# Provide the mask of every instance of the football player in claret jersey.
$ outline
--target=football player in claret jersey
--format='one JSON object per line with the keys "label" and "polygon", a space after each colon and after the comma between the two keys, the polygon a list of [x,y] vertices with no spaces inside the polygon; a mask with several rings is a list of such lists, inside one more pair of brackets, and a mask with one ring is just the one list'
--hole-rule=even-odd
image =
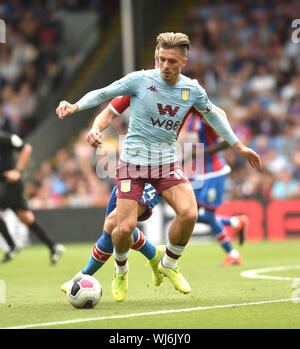
{"label": "football player in claret jersey", "polygon": [[[224,266],[233,265],[242,265],[242,260],[241,255],[233,246],[229,235],[224,226],[228,226],[232,228],[234,235],[239,238],[239,243],[243,245],[248,225],[248,219],[246,215],[241,215],[229,217],[223,216],[216,216],[215,210],[222,205],[226,179],[227,175],[231,170],[223,158],[218,152],[226,148],[230,145],[224,141],[219,141],[220,137],[215,132],[204,120],[203,116],[195,111],[192,111],[188,116],[179,136],[179,142],[200,142],[204,144],[204,169],[194,164],[193,168],[201,170],[192,180],[192,184],[198,205],[198,215],[197,222],[209,224],[216,239],[227,255],[220,264]],[[100,121],[104,114],[109,115],[112,119],[117,116],[121,116],[130,105],[130,95],[115,98],[109,103],[107,110],[97,116],[87,138],[88,142],[96,148],[100,143],[99,133]],[[193,163],[199,162],[199,158],[193,157]],[[158,58],[155,54],[156,67],[158,64]],[[220,113],[226,115],[224,111],[219,109]],[[214,104],[212,108],[217,108]]]}
{"label": "football player in claret jersey", "polygon": [[[231,170],[223,158],[218,152],[226,148],[230,145],[224,141],[218,142],[219,137],[209,125],[205,122],[200,113],[192,112],[188,117],[179,137],[180,142],[188,141],[195,142],[194,134],[196,134],[197,142],[204,143],[204,169],[194,164],[193,168],[201,170],[192,180],[192,184],[198,205],[198,215],[197,222],[210,225],[214,236],[226,253],[221,265],[225,266],[230,265],[242,265],[242,259],[239,253],[233,246],[229,235],[223,225],[232,227],[234,235],[238,236],[240,244],[243,244],[248,226],[248,219],[246,215],[241,215],[230,217],[220,216],[216,217],[215,210],[222,205],[226,177]],[[130,105],[130,96],[115,97],[108,106],[112,113],[107,110],[103,114],[107,113],[113,118],[117,116],[121,116]],[[95,119],[94,123],[88,135],[88,141],[92,146],[97,147],[99,143],[98,121],[103,115],[99,114]],[[194,157],[193,162],[199,162],[199,159]],[[217,108],[214,104],[212,108]],[[222,109],[220,113],[225,113]]]}
{"label": "football player in claret jersey", "polygon": [[163,33],[157,36],[157,46],[159,61],[159,69],[144,70],[131,73],[108,86],[101,89],[89,92],[73,105],[65,101],[61,101],[56,111],[60,119],[70,114],[97,106],[106,100],[121,95],[131,95],[131,105],[129,127],[120,158],[120,162],[116,177],[118,189],[117,210],[117,227],[112,236],[114,248],[115,266],[115,272],[112,285],[112,293],[115,299],[119,301],[125,299],[128,286],[128,253],[133,241],[133,232],[136,226],[138,203],[142,195],[145,183],[150,183],[156,190],[174,210],[176,214],[168,233],[167,249],[158,267],[161,273],[169,278],[177,290],[184,293],[190,293],[191,287],[179,271],[177,263],[185,248],[194,229],[198,214],[197,205],[191,184],[183,174],[177,161],[176,152],[177,135],[192,107],[204,113],[206,119],[221,137],[226,141],[255,168],[261,168],[260,156],[239,141],[233,132],[228,122],[217,110],[213,109],[204,89],[197,82],[181,74],[181,70],[187,63],[187,53],[191,44],[187,35],[180,33]]}
{"label": "football player in claret jersey", "polygon": [[[26,166],[32,151],[31,145],[23,141],[18,135],[5,133],[0,130],[0,210],[10,208],[25,225],[50,249],[50,259],[52,264],[56,264],[60,257],[61,257],[65,250],[64,246],[53,241],[48,235],[42,226],[37,221],[33,213],[28,207],[27,201],[24,196],[23,191],[22,173]],[[5,239],[9,247],[8,251],[3,258],[1,262],[6,262],[12,259],[18,250],[17,246],[10,235],[4,220],[0,218],[0,231]],[[15,159],[15,152],[19,153],[16,162]]]}

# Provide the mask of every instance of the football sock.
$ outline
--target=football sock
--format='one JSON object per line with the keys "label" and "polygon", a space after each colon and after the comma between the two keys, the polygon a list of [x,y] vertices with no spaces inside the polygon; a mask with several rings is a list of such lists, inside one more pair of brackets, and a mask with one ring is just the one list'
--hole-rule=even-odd
{"label": "football sock", "polygon": [[39,239],[47,245],[52,252],[54,251],[54,248],[55,244],[48,236],[46,232],[40,225],[37,221],[36,221],[27,227],[39,238]]}
{"label": "football sock", "polygon": [[187,245],[173,245],[169,240],[166,247],[166,251],[162,259],[162,265],[167,268],[176,268],[178,259],[182,254],[186,246]]}
{"label": "football sock", "polygon": [[[101,236],[95,244],[91,255],[86,266],[82,271],[83,275],[84,274],[92,275],[99,270],[110,257],[113,252],[113,246],[112,242],[111,235],[107,233],[104,229]],[[153,258],[156,253],[156,248],[143,234],[140,230],[136,228],[133,233],[134,243],[131,248],[140,252],[149,260]]]}
{"label": "football sock", "polygon": [[134,231],[133,235],[134,243],[131,247],[131,248],[140,252],[149,260],[150,260],[155,256],[156,252],[156,248],[146,237],[142,232],[140,229],[136,228]]}
{"label": "football sock", "polygon": [[227,226],[231,226],[231,221],[230,217],[225,217],[221,216],[217,218],[220,220],[221,220],[222,224]]}
{"label": "football sock", "polygon": [[233,216],[234,217],[222,217],[218,218],[222,221],[223,224],[227,226],[231,226],[232,228],[236,228],[239,224],[239,219],[237,217]]}
{"label": "football sock", "polygon": [[124,274],[127,272],[128,268],[128,262],[129,250],[123,253],[119,253],[115,250],[114,249],[115,264],[115,268],[116,272]]}
{"label": "football sock", "polygon": [[231,253],[233,251],[233,247],[228,236],[224,230],[223,232],[216,236],[216,240],[220,243],[221,247],[225,250],[226,253]]}
{"label": "football sock", "polygon": [[240,256],[239,252],[233,248],[229,253],[230,256],[234,258],[236,258]]}
{"label": "football sock", "polygon": [[224,228],[223,220],[221,219],[217,219],[215,215],[215,211],[213,210],[205,210],[203,214],[199,214],[198,217],[197,222],[200,222],[208,224],[211,226],[212,230],[214,236],[226,253],[230,253],[233,249],[230,239]]}
{"label": "football sock", "polygon": [[103,230],[103,232],[101,236],[95,244],[91,255],[86,266],[82,271],[83,274],[87,274],[92,276],[94,273],[100,269],[113,253],[113,247],[112,242],[111,235],[107,233]]}
{"label": "football sock", "polygon": [[11,236],[8,230],[7,226],[5,222],[1,217],[0,219],[0,232],[8,245],[10,249],[14,249],[16,246],[16,245]]}

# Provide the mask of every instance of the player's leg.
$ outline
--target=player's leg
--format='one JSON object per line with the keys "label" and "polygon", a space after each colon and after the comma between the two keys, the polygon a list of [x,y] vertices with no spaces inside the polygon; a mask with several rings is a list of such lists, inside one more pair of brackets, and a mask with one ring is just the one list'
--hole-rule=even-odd
{"label": "player's leg", "polygon": [[132,199],[118,198],[117,201],[117,226],[112,233],[112,239],[114,247],[115,269],[112,285],[112,293],[115,300],[121,302],[125,299],[128,288],[128,259],[130,247],[133,245],[133,233],[137,223],[138,205],[138,201]]}
{"label": "player's leg", "polygon": [[163,280],[163,275],[159,272],[158,267],[159,263],[163,256],[166,248],[167,247],[162,245],[157,247],[152,243],[151,243],[139,228],[136,228],[133,233],[134,243],[130,248],[142,253],[148,260],[148,264],[152,267],[152,279],[154,286],[159,286]]}
{"label": "player's leg", "polygon": [[222,205],[226,179],[226,175],[215,176],[206,178],[199,183],[197,181],[193,181],[194,193],[199,206],[201,207],[198,212],[197,222],[205,223],[211,226],[213,234],[215,238],[226,253],[226,258],[223,260],[222,265],[236,264],[240,264],[242,263],[240,255],[233,247],[228,234],[227,233],[221,220],[217,219],[215,212],[216,208]]}
{"label": "player's leg", "polygon": [[105,262],[109,259],[113,252],[113,246],[112,241],[111,234],[113,230],[117,225],[116,202],[116,196],[117,186],[115,185],[112,191],[106,210],[106,215],[102,234],[95,244],[87,265],[82,271],[82,273],[92,275],[103,266]]}
{"label": "player's leg", "polygon": [[211,226],[212,231],[215,238],[219,243],[222,248],[225,252],[226,256],[221,265],[232,265],[236,264],[238,265],[242,264],[242,260],[240,255],[238,251],[234,248],[227,233],[221,220],[216,217],[214,209],[206,209],[200,208],[198,217],[197,222],[201,223],[205,223]]}
{"label": "player's leg", "polygon": [[65,251],[65,247],[62,245],[54,242],[48,235],[44,228],[37,221],[32,211],[28,210],[16,209],[15,212],[17,216],[23,224],[25,224],[30,230],[32,232],[50,249],[50,256],[51,262],[52,264],[56,264],[62,255]]}
{"label": "player's leg", "polygon": [[[0,182],[0,211],[11,207],[9,206],[14,202],[17,197],[18,199],[19,193],[18,186],[7,182]],[[11,260],[15,255],[18,249],[9,231],[6,223],[2,217],[0,217],[0,232],[8,245],[9,249],[2,258],[1,262],[5,262]]]}
{"label": "player's leg", "polygon": [[239,244],[242,245],[246,239],[248,226],[249,226],[249,220],[247,216],[245,215],[237,215],[232,217],[218,216],[218,217],[224,225],[229,226],[231,227],[234,235],[238,237],[239,241]]}
{"label": "player's leg", "polygon": [[[105,220],[102,234],[94,246],[93,251],[91,255],[87,265],[82,271],[82,273],[92,275],[99,269],[100,269],[113,253],[113,246],[111,234],[117,225],[117,212],[115,208],[114,209],[115,205],[113,206],[108,205],[107,211],[107,215]],[[133,244],[131,248],[140,252],[149,260],[150,260],[155,256],[156,252],[156,248],[144,235],[140,229],[135,228],[133,235]],[[145,215],[146,207],[139,205],[138,208],[138,217]]]}
{"label": "player's leg", "polygon": [[18,250],[16,245],[8,230],[7,226],[4,220],[0,217],[0,232],[5,240],[9,248],[9,249],[5,254],[2,259],[1,262],[2,263],[6,262],[12,259],[15,255]]}
{"label": "player's leg", "polygon": [[168,234],[169,240],[173,245],[182,246],[186,246],[194,229],[195,224],[197,219],[197,206],[192,188],[189,183],[182,183],[168,188],[161,193],[162,196],[170,206],[175,210],[176,216],[171,225]]}
{"label": "player's leg", "polygon": [[194,229],[197,217],[197,207],[194,194],[191,185],[188,183],[182,183],[168,188],[161,193],[162,196],[170,206],[174,209],[176,216],[170,226],[166,251],[159,266],[159,270],[166,276],[169,278],[174,285],[176,289],[184,293],[189,293],[191,289],[187,282],[179,271],[177,264],[178,260],[184,251],[187,244]]}
{"label": "player's leg", "polygon": [[[117,212],[115,208],[115,200],[110,200],[106,212],[107,216],[105,220],[102,234],[95,244],[87,264],[83,270],[75,275],[83,274],[94,275],[105,263],[113,253],[113,247],[111,235],[113,230],[117,225]],[[159,262],[163,254],[164,246],[155,247],[146,237],[141,230],[136,228],[133,234],[133,244],[131,248],[140,252],[147,258],[152,269],[153,274],[153,282],[155,286],[159,286],[161,284],[162,280],[157,268]],[[147,214],[147,207],[139,205],[138,208],[138,216],[144,218],[149,215],[149,211]],[[68,281],[61,286],[61,290],[66,293],[67,288],[70,281]],[[114,190],[111,195],[114,196]]]}
{"label": "player's leg", "polygon": [[[155,286],[159,286],[162,280],[158,272],[157,267],[160,260],[162,256],[162,252],[165,248],[164,246],[160,246],[156,247],[143,233],[139,228],[135,228],[133,235],[133,244],[131,248],[143,254],[148,260],[152,268],[153,272],[153,282]],[[113,253],[113,246],[111,237],[109,229],[104,226],[103,233],[94,246],[92,253],[85,268],[81,272],[84,274],[92,275],[98,271],[105,263],[110,257]]]}
{"label": "player's leg", "polygon": [[[113,253],[113,247],[111,235],[111,230],[107,229],[107,225],[105,222],[103,233],[94,245],[92,253],[88,262],[86,266],[82,271],[83,274],[93,275],[97,271],[99,270],[110,257]],[[149,261],[155,257],[156,253],[156,248],[145,236],[139,228],[135,228],[133,235],[133,244],[130,248],[142,253]]]}
{"label": "player's leg", "polygon": [[[106,262],[110,257],[113,253],[113,246],[111,236],[111,231],[109,227],[111,220],[109,219],[110,215],[105,223],[103,232],[101,236],[94,245],[93,250],[86,266],[78,273],[75,275],[83,274],[94,275],[99,269],[103,267]],[[134,242],[131,248],[142,253],[148,260],[150,265],[152,268],[152,277],[154,286],[159,286],[163,279],[158,271],[158,265],[161,258],[165,249],[165,246],[159,246],[157,247],[150,242],[143,233],[140,229],[136,228],[133,234]],[[61,290],[66,293],[69,282],[65,282],[61,287]],[[113,213],[113,217],[114,215],[117,213]]]}

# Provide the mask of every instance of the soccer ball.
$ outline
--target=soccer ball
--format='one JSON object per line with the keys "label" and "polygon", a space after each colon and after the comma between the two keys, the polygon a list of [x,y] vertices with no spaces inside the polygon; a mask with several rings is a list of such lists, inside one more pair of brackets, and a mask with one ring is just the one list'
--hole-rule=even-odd
{"label": "soccer ball", "polygon": [[92,308],[97,305],[100,300],[102,296],[102,288],[99,282],[93,277],[89,275],[81,275],[74,278],[71,283],[67,289],[67,297],[71,305],[78,309],[82,309],[83,308],[88,309]]}

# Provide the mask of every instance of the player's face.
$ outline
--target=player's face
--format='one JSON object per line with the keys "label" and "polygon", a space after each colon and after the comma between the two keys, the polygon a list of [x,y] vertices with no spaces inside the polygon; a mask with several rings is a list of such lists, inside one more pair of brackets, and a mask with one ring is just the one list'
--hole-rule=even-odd
{"label": "player's face", "polygon": [[174,84],[177,82],[182,69],[187,63],[187,58],[183,57],[180,48],[168,49],[160,48],[158,51],[159,64],[160,72],[162,77],[166,82],[170,84]]}

